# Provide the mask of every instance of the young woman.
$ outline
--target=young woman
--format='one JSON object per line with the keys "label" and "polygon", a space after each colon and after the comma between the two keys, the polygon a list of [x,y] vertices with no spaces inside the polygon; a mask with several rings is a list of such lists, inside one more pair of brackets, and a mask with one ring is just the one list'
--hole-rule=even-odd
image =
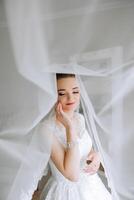
{"label": "young woman", "polygon": [[[93,151],[92,146],[92,142],[90,137],[85,127],[85,123],[83,115],[77,112],[76,111],[80,101],[80,91],[78,83],[74,74],[57,74],[57,84],[58,100],[56,104],[55,109],[53,114],[48,120],[44,121],[44,128],[46,122],[48,128],[50,124],[50,131],[52,132],[53,138],[51,156],[49,163],[51,175],[40,196],[40,200],[104,200],[111,200],[111,196],[96,173],[100,165],[100,160],[99,153]],[[44,130],[45,133],[45,127]]]}

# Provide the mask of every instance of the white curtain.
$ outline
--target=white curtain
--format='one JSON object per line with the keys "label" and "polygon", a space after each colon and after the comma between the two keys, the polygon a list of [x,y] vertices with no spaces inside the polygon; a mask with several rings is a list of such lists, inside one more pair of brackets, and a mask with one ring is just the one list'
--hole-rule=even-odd
{"label": "white curtain", "polygon": [[109,1],[103,0],[67,1],[59,0],[55,1],[47,0],[43,1],[39,0],[16,0],[12,1],[8,0],[1,0],[0,3],[0,96],[0,200],[30,200],[49,159],[51,148],[51,137],[49,133],[42,133],[42,124],[39,122],[44,118],[54,105],[57,100],[55,74],[56,72],[65,73],[73,73],[77,74],[81,89],[81,103],[86,120],[88,129],[96,146],[101,153],[109,185],[112,191],[112,195],[113,199],[122,200],[134,199],[134,159],[132,155],[134,144],[134,139],[133,135],[134,127],[133,119],[134,115],[134,107],[133,103],[134,97],[134,41],[133,37],[134,33],[134,4],[133,0],[113,0]]}

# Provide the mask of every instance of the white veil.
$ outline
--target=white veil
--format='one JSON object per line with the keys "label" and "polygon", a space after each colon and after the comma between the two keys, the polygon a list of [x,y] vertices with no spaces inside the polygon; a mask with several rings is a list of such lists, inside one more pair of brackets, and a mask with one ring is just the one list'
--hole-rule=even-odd
{"label": "white veil", "polygon": [[76,73],[81,89],[81,102],[82,108],[87,124],[88,131],[95,143],[95,147],[101,152],[102,160],[111,190],[113,199],[126,200],[130,200],[134,199],[134,159],[132,155],[134,143],[133,133],[134,129],[133,116],[134,107],[133,103],[134,95],[133,89],[134,83],[134,26],[133,22],[134,14],[134,4],[133,0],[114,0],[108,1],[104,0],[68,1],[59,0],[55,2],[50,0],[43,1],[39,0],[16,0],[12,1],[6,0],[4,1],[0,0],[0,60],[1,64],[0,73],[0,92],[1,96],[0,101],[0,200],[30,200],[35,189],[47,165],[49,159],[51,148],[51,136],[49,131],[42,132],[42,123],[39,122],[44,118],[54,105],[57,99],[56,88],[55,73]]}

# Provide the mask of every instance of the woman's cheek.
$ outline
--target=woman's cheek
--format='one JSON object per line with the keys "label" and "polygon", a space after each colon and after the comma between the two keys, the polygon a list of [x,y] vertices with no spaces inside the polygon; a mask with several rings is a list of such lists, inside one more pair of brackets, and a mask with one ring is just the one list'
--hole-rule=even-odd
{"label": "woman's cheek", "polygon": [[63,109],[64,105],[64,101],[60,99],[59,101],[61,104]]}

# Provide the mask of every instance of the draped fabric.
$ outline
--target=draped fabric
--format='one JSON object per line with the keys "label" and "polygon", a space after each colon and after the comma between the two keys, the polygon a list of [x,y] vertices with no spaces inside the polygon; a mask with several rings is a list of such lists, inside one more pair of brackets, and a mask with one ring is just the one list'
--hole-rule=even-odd
{"label": "draped fabric", "polygon": [[81,89],[81,105],[80,109],[84,114],[88,131],[92,138],[96,149],[100,151],[109,186],[111,189],[113,199],[122,200],[134,199],[134,159],[132,155],[134,143],[133,133],[134,129],[133,117],[134,109],[133,101],[134,97],[134,41],[133,37],[134,33],[134,4],[133,0],[113,0],[109,1],[103,0],[67,1],[59,0],[55,1],[47,0],[43,1],[39,0],[16,0],[12,1],[6,0],[0,1],[0,106],[0,200],[30,200],[45,169],[50,156],[51,146],[51,135],[49,131],[43,132],[41,120],[48,114],[55,104],[57,97],[55,73],[76,73]]}

